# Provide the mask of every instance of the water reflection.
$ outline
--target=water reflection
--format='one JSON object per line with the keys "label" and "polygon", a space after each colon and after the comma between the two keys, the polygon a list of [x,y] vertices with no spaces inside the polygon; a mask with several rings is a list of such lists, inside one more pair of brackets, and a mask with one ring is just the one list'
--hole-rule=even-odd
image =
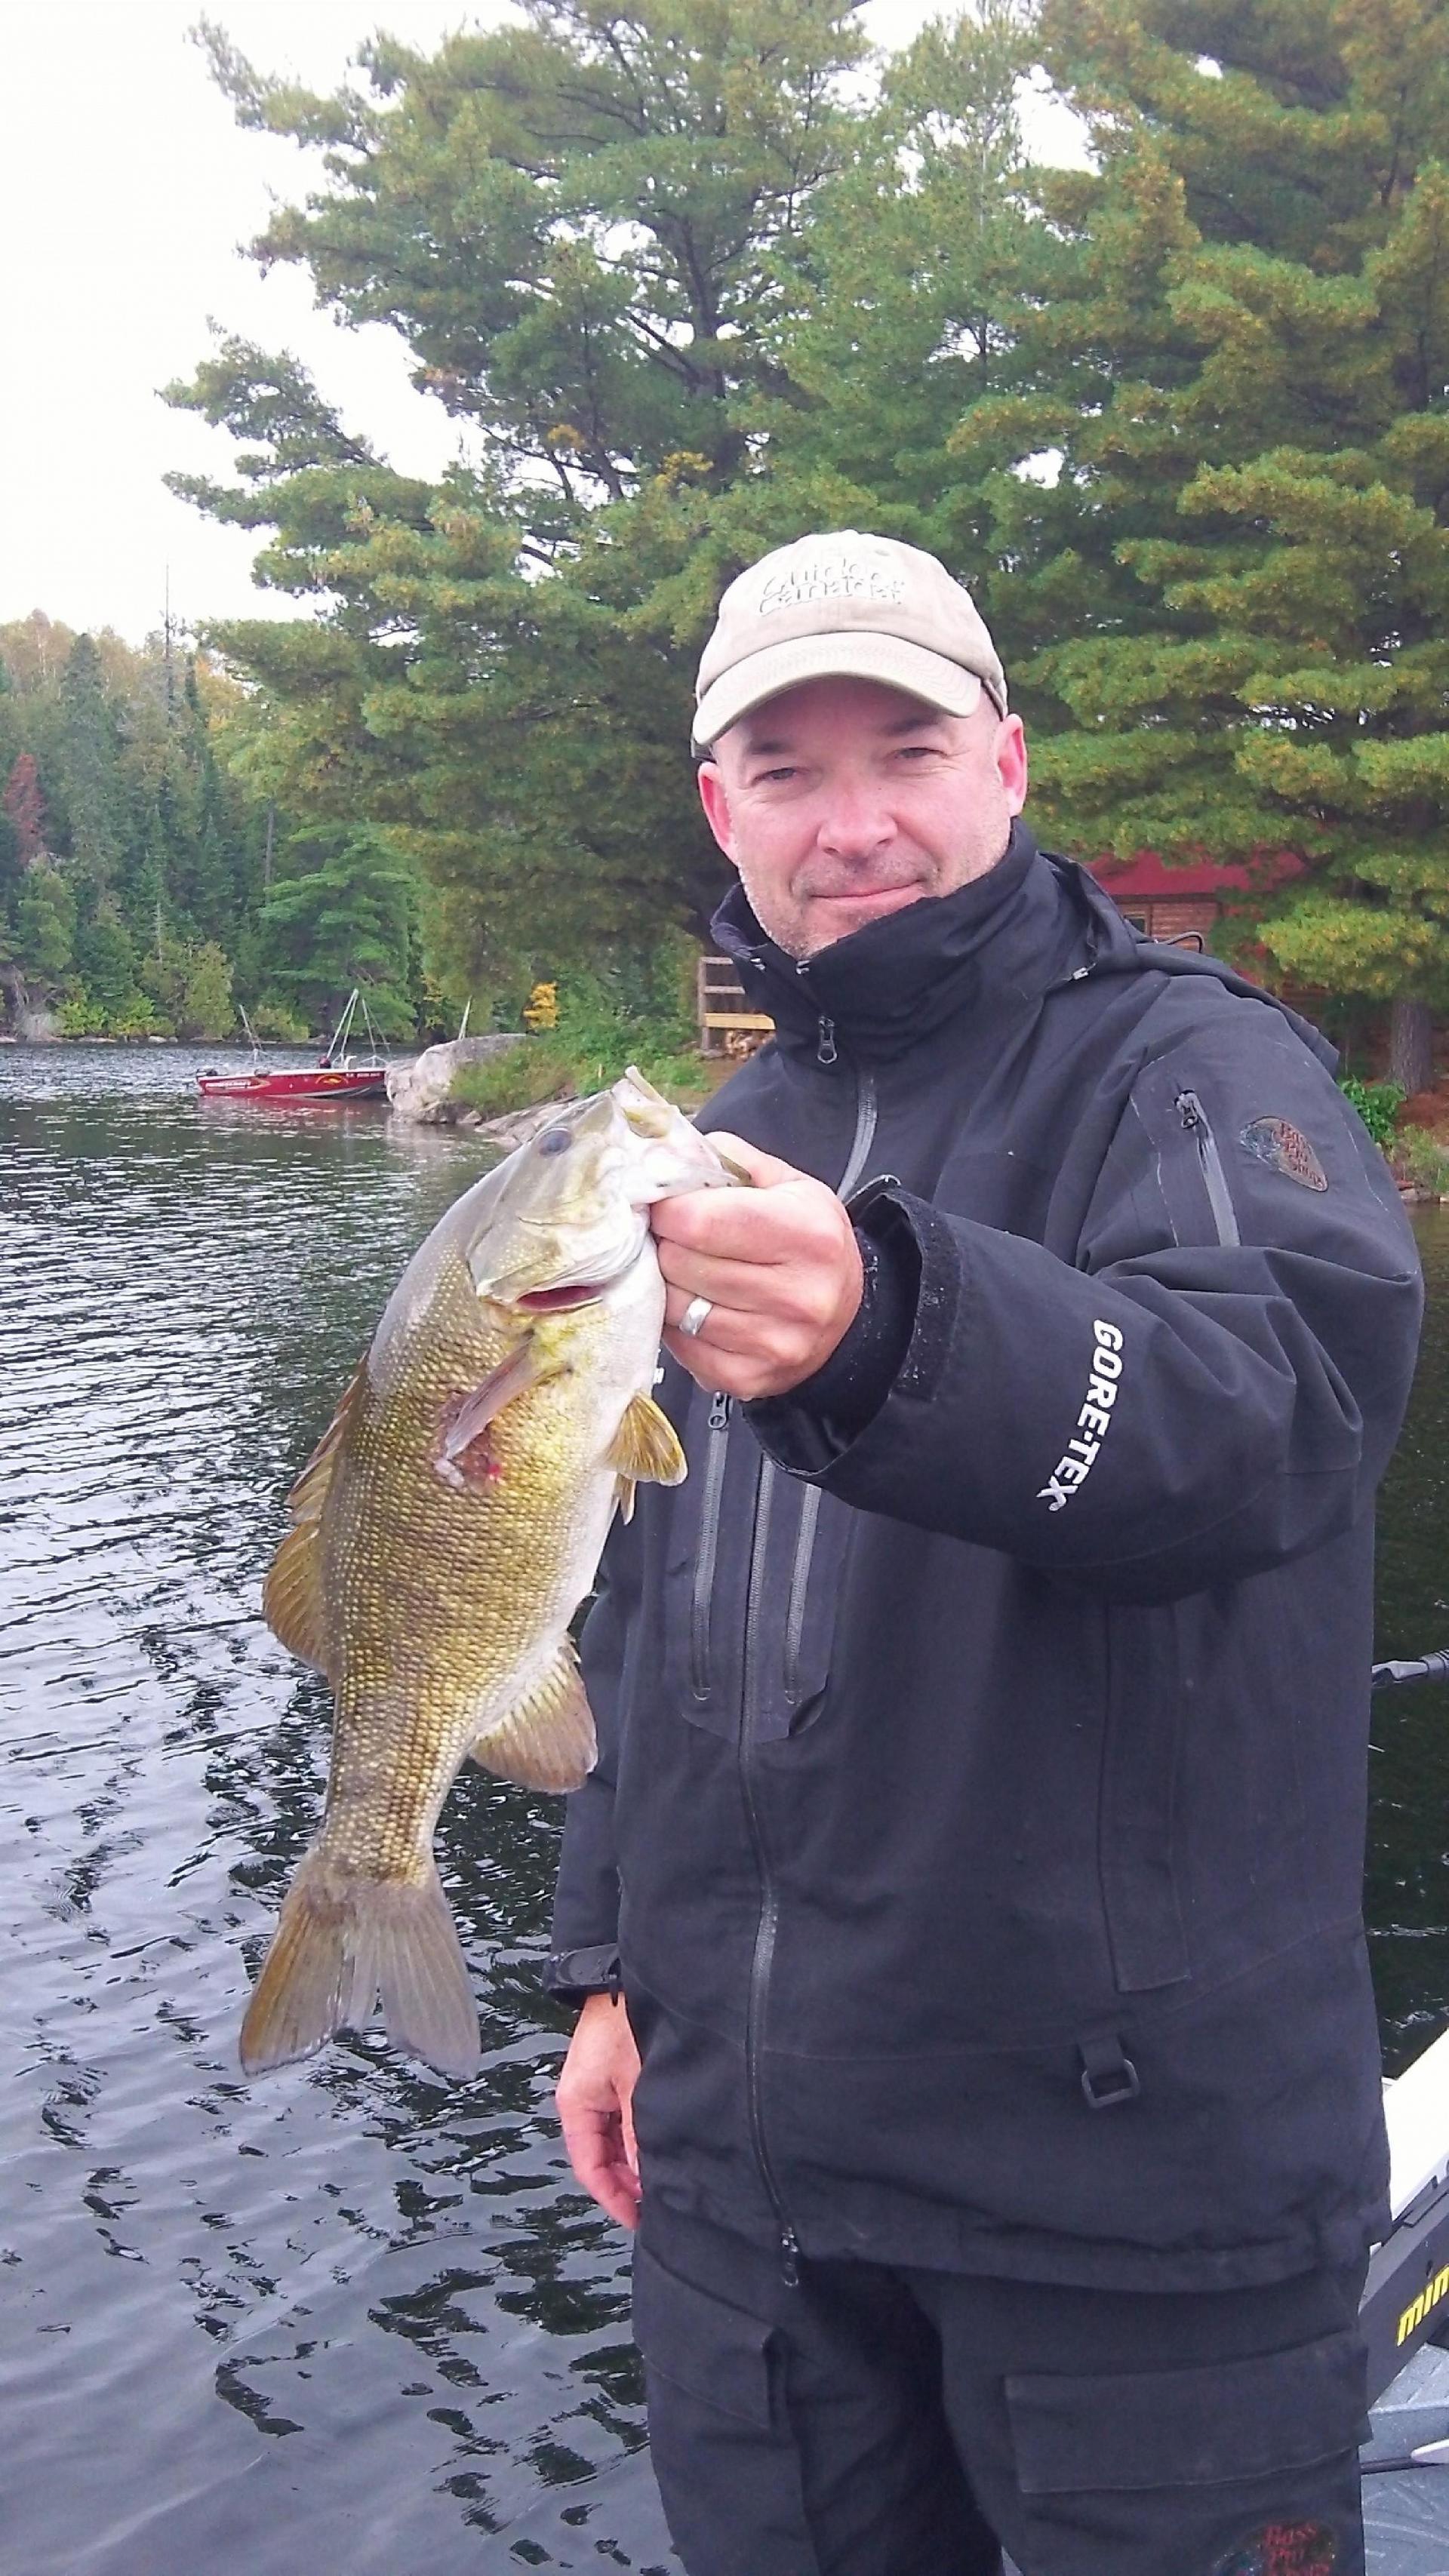
{"label": "water reflection", "polygon": [[[429,2076],[364,2038],[255,2088],[241,2082],[234,2045],[247,1983],[319,1810],[329,1702],[260,1625],[257,1594],[291,1476],[322,1427],[407,1253],[481,1164],[470,1140],[392,1127],[370,1104],[278,1113],[196,1101],[185,1049],[0,1051],[0,1703],[9,1751],[0,1840],[23,1971],[6,1981],[4,2008],[17,2076],[0,2113],[5,2281],[14,2373],[7,2408],[10,2531],[25,2576],[140,2576],[175,2563],[292,2576],[300,2563],[386,2576],[478,2566],[477,2532],[499,2534],[510,2564],[582,2565],[613,2539],[617,2565],[665,2564],[656,2523],[618,2472],[641,2440],[622,2241],[571,2185],[548,2109],[562,2029],[535,1986],[559,1823],[553,1803],[472,1774],[449,1801],[439,1853],[482,2005],[485,2070],[465,2088]],[[558,2515],[570,2492],[588,2494],[581,2520]]]}
{"label": "water reflection", "polygon": [[[1374,1706],[1368,1906],[1377,1987],[1389,2061],[1395,2070],[1439,2033],[1449,2006],[1449,1686],[1423,1686],[1382,1695]],[[1429,1292],[1429,1318],[1406,1429],[1382,1496],[1378,1552],[1377,1648],[1381,1656],[1408,1656],[1449,1645],[1449,1208],[1416,1210],[1416,1226]]]}
{"label": "water reflection", "polygon": [[[0,1841],[15,1955],[0,2004],[16,2078],[0,2099],[1,2242],[7,2335],[8,2540],[16,2576],[241,2575],[452,2576],[491,2566],[672,2566],[633,2456],[642,2437],[621,2238],[571,2186],[548,2109],[562,2026],[535,1990],[559,1825],[554,1804],[471,1771],[449,1799],[438,1850],[480,2001],[484,2072],[461,2088],[398,2060],[375,2038],[346,2041],[313,2066],[247,2087],[234,2054],[245,1989],[319,1809],[329,1703],[260,1625],[257,1596],[290,1479],[324,1424],[403,1259],[479,1164],[467,1139],[392,1127],[373,1105],[271,1111],[195,1101],[187,1050],[0,1049],[0,1701],[7,1747]],[[1400,2054],[1440,2027],[1449,1986],[1449,1691],[1420,1691],[1378,1704],[1371,1904],[1386,2031]],[[1449,1361],[1441,1329],[1431,1338],[1383,1517],[1381,1652],[1449,1644]],[[1434,1210],[1420,1224],[1438,1317],[1449,1317],[1449,1219]]]}

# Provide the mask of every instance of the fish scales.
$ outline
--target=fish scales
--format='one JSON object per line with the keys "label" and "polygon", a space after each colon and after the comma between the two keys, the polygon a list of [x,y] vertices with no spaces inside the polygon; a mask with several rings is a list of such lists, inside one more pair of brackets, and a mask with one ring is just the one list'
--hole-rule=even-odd
{"label": "fish scales", "polygon": [[432,1835],[453,1777],[470,1752],[489,1767],[538,1787],[576,1786],[593,1760],[593,1730],[567,1627],[590,1584],[615,1506],[641,1475],[675,1481],[684,1471],[677,1440],[649,1394],[663,1319],[664,1289],[643,1209],[656,1197],[732,1178],[706,1141],[632,1073],[612,1092],[575,1105],[454,1205],[409,1264],[385,1311],[365,1361],[290,1498],[292,1525],[266,1582],[266,1613],[282,1639],[328,1674],[335,1693],[333,1752],[322,1832],[299,1868],[242,2029],[242,2063],[251,2072],[309,2054],[341,2027],[365,2025],[380,1995],[390,2037],[445,2072],[467,2074],[479,2064],[477,2024],[463,1957],[432,1854]]}

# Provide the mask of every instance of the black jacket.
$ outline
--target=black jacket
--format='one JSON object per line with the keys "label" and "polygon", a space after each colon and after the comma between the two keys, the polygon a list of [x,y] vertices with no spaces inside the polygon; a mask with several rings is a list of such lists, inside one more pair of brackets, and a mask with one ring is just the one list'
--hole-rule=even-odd
{"label": "black jacket", "polygon": [[621,1980],[646,2061],[636,2105],[646,2189],[793,2249],[1124,2288],[1246,2285],[1353,2258],[1382,2220],[1385,2157],[1374,2012],[1361,1925],[1374,1492],[1401,1422],[1420,1322],[1419,1266],[1391,1176],[1330,1079],[1331,1052],[1302,1022],[1219,965],[1141,941],[1082,871],[1039,854],[1023,830],[990,877],[872,924],[798,968],[766,940],[737,892],[715,925],[779,1034],[713,1101],[706,1119],[847,1190],[875,1178],[854,1213],[906,1300],[905,1350],[876,1408],[841,1424],[818,1385],[740,1412],[669,1368],[662,1392],[691,1460],[682,1488],[642,1487],[633,1525],[616,1530],[582,1652],[604,1753],[567,1815],[549,1982],[566,1994]]}

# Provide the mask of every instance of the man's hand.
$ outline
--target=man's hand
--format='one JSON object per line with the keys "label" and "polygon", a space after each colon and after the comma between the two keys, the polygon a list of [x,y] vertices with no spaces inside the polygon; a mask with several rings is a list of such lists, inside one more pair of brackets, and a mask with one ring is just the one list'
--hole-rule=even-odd
{"label": "man's hand", "polygon": [[[859,1251],[848,1215],[833,1191],[785,1163],[731,1136],[711,1139],[749,1175],[753,1188],[695,1190],[658,1203],[649,1211],[667,1291],[665,1346],[701,1385],[747,1400],[783,1394],[815,1373],[838,1346],[860,1306],[863,1283]],[[712,1307],[697,1336],[681,1335],[677,1324],[695,1297],[708,1299]]]}
{"label": "man's hand", "polygon": [[641,2191],[632,2116],[632,2098],[641,2062],[623,2003],[602,1993],[585,2000],[560,2076],[556,2097],[565,2142],[574,2173],[587,2192],[612,2217],[631,2230],[637,2226]]}

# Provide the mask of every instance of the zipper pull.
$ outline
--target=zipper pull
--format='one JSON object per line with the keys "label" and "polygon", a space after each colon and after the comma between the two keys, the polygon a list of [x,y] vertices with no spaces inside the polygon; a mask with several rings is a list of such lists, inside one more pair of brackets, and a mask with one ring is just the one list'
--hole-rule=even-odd
{"label": "zipper pull", "polygon": [[833,1019],[822,1015],[818,1022],[817,1061],[824,1066],[832,1066],[838,1061],[838,1051],[836,1046]]}
{"label": "zipper pull", "polygon": [[726,1394],[717,1390],[712,1396],[706,1425],[711,1432],[721,1432],[728,1428],[731,1398]]}
{"label": "zipper pull", "polygon": [[787,2225],[782,2228],[780,2243],[782,2277],[787,2288],[796,2289],[800,2284],[800,2248],[792,2228]]}
{"label": "zipper pull", "polygon": [[1185,1092],[1178,1095],[1177,1102],[1181,1123],[1190,1132],[1198,1130],[1203,1124],[1200,1104],[1194,1094]]}

